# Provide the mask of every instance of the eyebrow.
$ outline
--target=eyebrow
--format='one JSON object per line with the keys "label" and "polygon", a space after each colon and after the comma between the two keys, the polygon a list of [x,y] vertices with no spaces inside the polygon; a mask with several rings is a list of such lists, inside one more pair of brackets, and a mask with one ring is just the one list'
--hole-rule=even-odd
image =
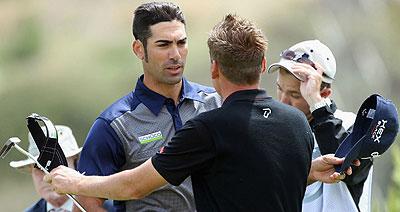
{"label": "eyebrow", "polygon": [[[154,42],[157,43],[166,43],[169,44],[174,42],[170,40],[169,40],[158,40]],[[187,37],[184,38],[179,40],[176,42],[179,43],[187,40]]]}
{"label": "eyebrow", "polygon": [[[301,92],[299,91],[291,90],[286,91],[291,94],[300,94],[301,96]],[[282,89],[281,85],[277,82],[276,81],[276,85],[280,88]]]}

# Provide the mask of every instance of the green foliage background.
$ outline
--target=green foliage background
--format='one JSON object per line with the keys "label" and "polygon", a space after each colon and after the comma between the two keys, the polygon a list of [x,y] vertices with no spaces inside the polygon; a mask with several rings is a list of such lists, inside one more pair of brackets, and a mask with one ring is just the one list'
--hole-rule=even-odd
{"label": "green foliage background", "polygon": [[[22,146],[27,150],[27,131],[25,117],[33,112],[49,117],[55,124],[63,124],[71,126],[78,141],[82,145],[90,126],[99,113],[115,100],[133,89],[137,78],[142,73],[141,65],[131,51],[131,25],[133,10],[144,1],[60,1],[0,0],[0,141],[5,142],[9,137],[18,136],[23,140]],[[206,41],[209,30],[228,12],[236,13],[253,21],[262,29],[269,39],[268,63],[277,61],[282,50],[302,40],[318,39],[330,46],[336,56],[337,64],[337,73],[334,85],[334,99],[341,109],[356,112],[362,101],[372,93],[379,93],[399,104],[400,76],[398,65],[400,54],[397,48],[400,44],[400,1],[391,0],[327,1],[310,0],[294,1],[287,0],[275,1],[254,0],[245,2],[237,0],[227,1],[188,1],[173,1],[182,7],[186,17],[190,51],[185,71],[186,77],[193,81],[211,85],[209,77],[209,62]],[[400,152],[399,141],[382,157],[376,160],[374,176],[373,201],[374,211],[400,211]],[[20,173],[8,166],[8,161],[21,159],[25,157],[13,150],[5,159],[0,161],[0,199],[1,211],[21,211],[39,197],[35,192],[29,175]],[[263,75],[262,87],[275,97],[275,75]]]}

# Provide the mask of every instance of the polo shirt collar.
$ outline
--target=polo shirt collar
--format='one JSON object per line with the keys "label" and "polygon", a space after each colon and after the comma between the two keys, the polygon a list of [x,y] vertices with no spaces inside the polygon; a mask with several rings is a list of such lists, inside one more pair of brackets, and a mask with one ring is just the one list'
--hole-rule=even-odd
{"label": "polo shirt collar", "polygon": [[[71,199],[67,199],[67,200],[63,205],[58,208],[63,209],[66,211],[72,211],[73,205],[73,203]],[[46,201],[46,205],[47,211],[50,211],[52,209],[59,209],[53,206],[53,205]]]}
{"label": "polo shirt collar", "polygon": [[230,104],[235,101],[246,100],[262,99],[269,98],[266,91],[264,90],[256,89],[252,89],[250,90],[243,90],[237,91],[228,96],[223,103],[223,106],[226,105]]}
{"label": "polo shirt collar", "polygon": [[[144,75],[141,75],[137,81],[137,82],[134,93],[139,100],[155,115],[157,116],[161,110],[164,105],[167,98],[162,95],[155,92],[148,88],[143,82]],[[198,90],[196,86],[191,85],[191,83],[184,78],[183,79],[183,84],[182,82],[183,87],[181,91],[180,98],[180,102],[184,101],[186,99],[194,100],[202,102],[204,101],[201,98],[198,94]]]}
{"label": "polo shirt collar", "polygon": [[183,101],[185,99],[189,99],[197,101],[204,103],[204,101],[199,94],[199,90],[200,91],[198,86],[195,86],[184,78],[183,79],[183,91],[181,94],[181,101]]}

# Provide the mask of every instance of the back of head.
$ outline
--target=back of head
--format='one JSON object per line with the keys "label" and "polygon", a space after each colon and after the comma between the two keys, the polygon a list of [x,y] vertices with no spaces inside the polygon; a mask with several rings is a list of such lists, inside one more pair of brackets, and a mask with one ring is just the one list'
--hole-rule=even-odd
{"label": "back of head", "polygon": [[181,22],[185,25],[185,20],[182,12],[178,6],[172,3],[168,2],[150,2],[141,5],[135,10],[132,28],[133,34],[135,38],[141,41],[145,46],[147,38],[151,37],[150,25],[151,26],[158,23],[176,20]]}
{"label": "back of head", "polygon": [[254,24],[249,21],[232,14],[227,14],[224,19],[213,28],[208,39],[208,44],[211,60],[217,61],[223,75],[231,82],[238,85],[251,85],[256,83],[259,81],[262,70],[262,62],[267,46],[267,41],[261,30],[257,28]]}

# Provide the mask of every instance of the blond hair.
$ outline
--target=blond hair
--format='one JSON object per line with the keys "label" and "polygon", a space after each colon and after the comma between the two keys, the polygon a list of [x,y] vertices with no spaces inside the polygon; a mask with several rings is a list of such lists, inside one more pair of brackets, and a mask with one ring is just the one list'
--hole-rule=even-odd
{"label": "blond hair", "polygon": [[232,14],[227,14],[221,22],[216,25],[211,32],[208,39],[208,44],[211,60],[216,60],[223,75],[231,82],[240,85],[251,85],[259,81],[262,68],[262,62],[267,46],[267,40],[260,29],[257,28],[254,24],[247,20]]}

